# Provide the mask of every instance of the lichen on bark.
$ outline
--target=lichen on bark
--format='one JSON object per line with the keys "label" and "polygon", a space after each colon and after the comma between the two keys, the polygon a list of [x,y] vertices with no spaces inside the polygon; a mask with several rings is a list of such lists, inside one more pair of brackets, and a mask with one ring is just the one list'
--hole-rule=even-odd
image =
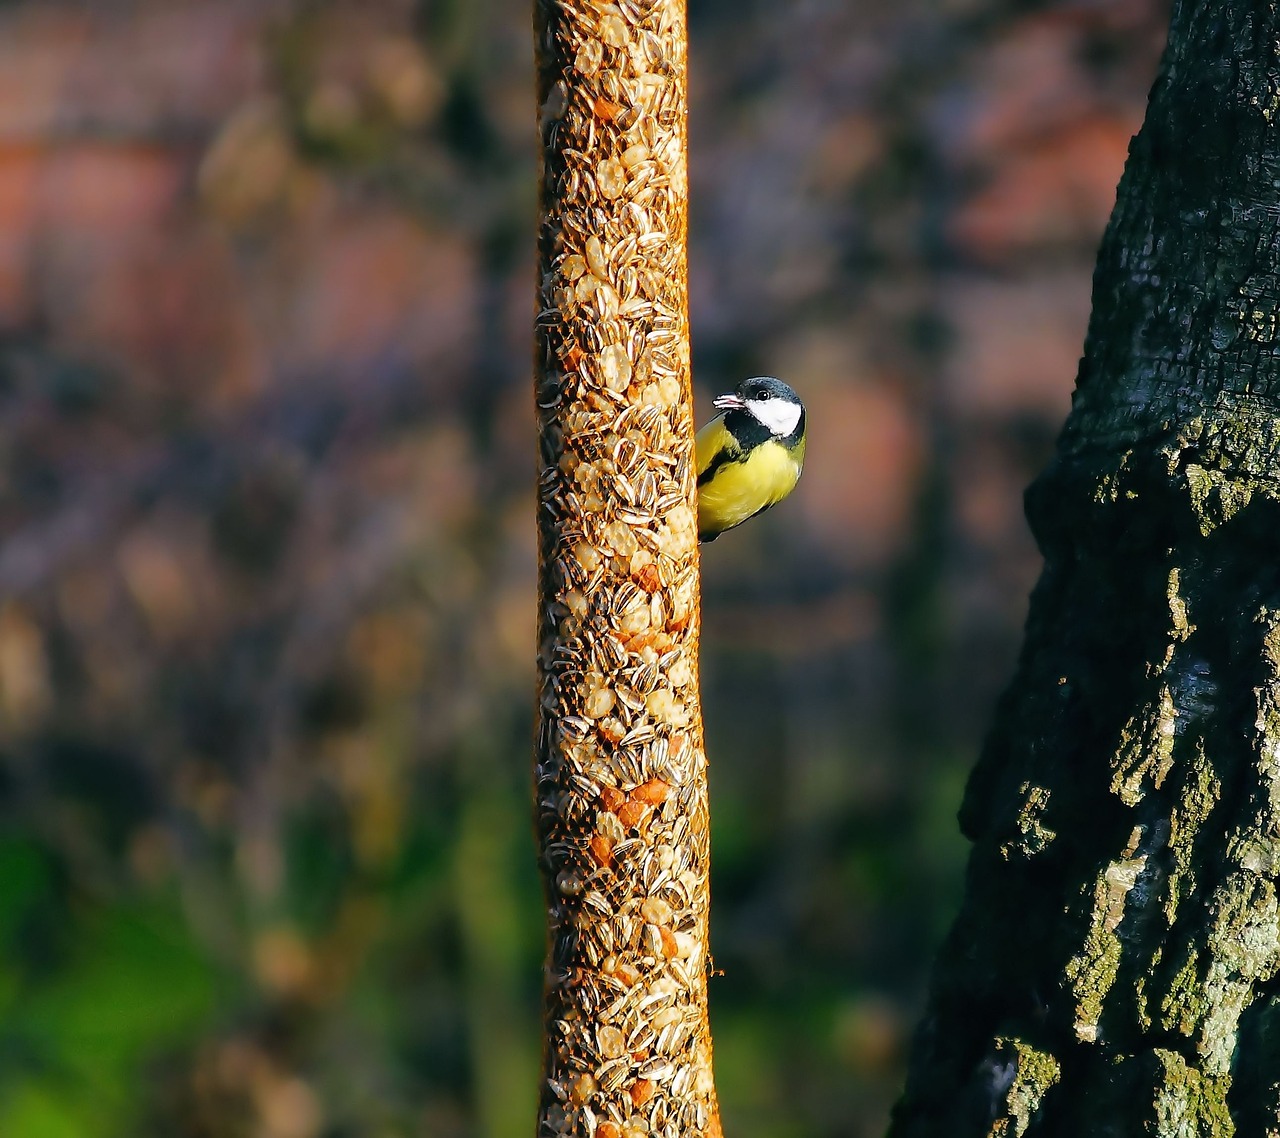
{"label": "lichen on bark", "polygon": [[[1046,563],[1032,599],[1020,663],[964,797],[960,824],[974,844],[962,909],[937,962],[929,1005],[890,1133],[895,1138],[1008,1134],[1208,1136],[1280,1133],[1280,901],[1280,183],[1280,16],[1274,3],[1184,1],[1174,5],[1169,43],[1142,130],[1134,140],[1094,278],[1094,308],[1072,409],[1051,465],[1027,493],[1027,513]],[[1029,1096],[1008,1057],[1011,1040],[1056,1073]]]}

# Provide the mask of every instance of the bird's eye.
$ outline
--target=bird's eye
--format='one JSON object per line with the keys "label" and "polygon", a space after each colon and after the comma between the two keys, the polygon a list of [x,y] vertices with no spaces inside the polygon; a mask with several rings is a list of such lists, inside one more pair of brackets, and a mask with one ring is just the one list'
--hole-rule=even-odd
{"label": "bird's eye", "polygon": [[762,390],[756,397],[757,399],[762,401],[772,398],[772,393],[767,390]]}

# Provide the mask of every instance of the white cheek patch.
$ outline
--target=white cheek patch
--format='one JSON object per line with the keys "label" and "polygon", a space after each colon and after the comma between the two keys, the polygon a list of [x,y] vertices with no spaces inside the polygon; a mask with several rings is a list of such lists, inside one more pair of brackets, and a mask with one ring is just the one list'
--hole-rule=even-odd
{"label": "white cheek patch", "polygon": [[752,415],[776,436],[784,437],[791,434],[799,420],[802,410],[800,406],[787,400],[774,398],[766,400],[747,400],[747,407]]}

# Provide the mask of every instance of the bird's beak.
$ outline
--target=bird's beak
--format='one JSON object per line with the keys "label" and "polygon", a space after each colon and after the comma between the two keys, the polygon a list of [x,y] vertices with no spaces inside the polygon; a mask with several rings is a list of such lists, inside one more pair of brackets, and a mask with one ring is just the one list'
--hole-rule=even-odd
{"label": "bird's beak", "polygon": [[723,410],[735,410],[744,409],[746,405],[745,401],[739,396],[732,393],[717,396],[713,401],[713,406],[718,409]]}

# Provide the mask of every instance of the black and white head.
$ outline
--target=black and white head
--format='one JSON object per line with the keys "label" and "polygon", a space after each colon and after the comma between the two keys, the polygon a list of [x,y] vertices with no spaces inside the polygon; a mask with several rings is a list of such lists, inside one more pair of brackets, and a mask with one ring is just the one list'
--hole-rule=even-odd
{"label": "black and white head", "polygon": [[744,411],[765,428],[775,438],[784,439],[793,435],[801,423],[804,413],[803,403],[793,389],[779,379],[771,377],[752,377],[740,383],[734,392],[717,397],[714,401],[715,408],[727,411]]}

